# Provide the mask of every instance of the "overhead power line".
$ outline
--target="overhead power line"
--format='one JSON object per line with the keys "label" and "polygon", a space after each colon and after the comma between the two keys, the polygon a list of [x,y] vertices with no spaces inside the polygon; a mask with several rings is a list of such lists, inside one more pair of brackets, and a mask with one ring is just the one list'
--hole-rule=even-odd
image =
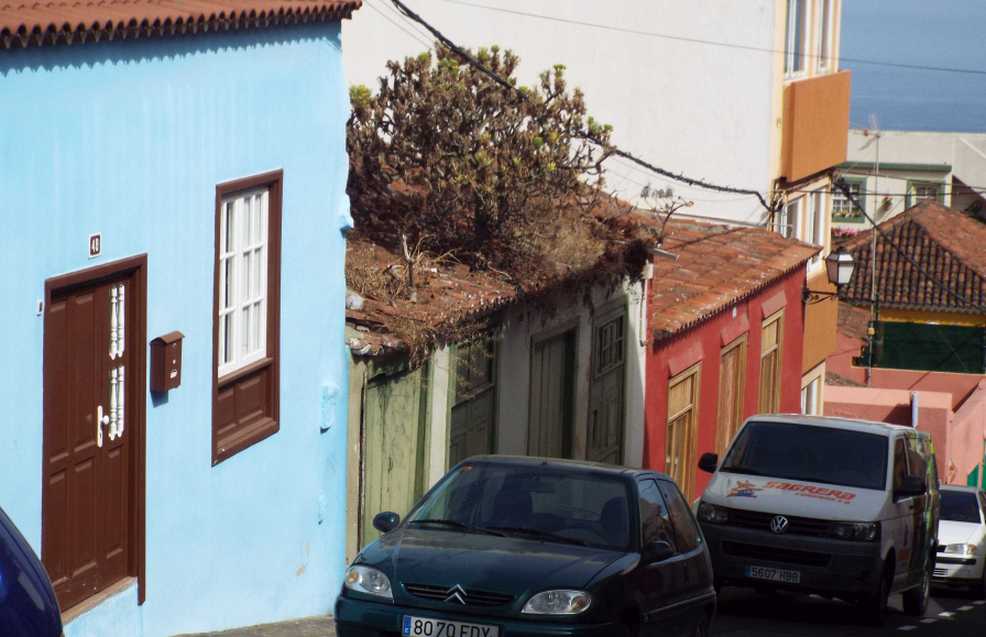
{"label": "overhead power line", "polygon": [[[493,6],[462,0],[442,0],[447,3],[490,11],[610,31],[640,36],[725,48],[776,54],[788,54],[785,50],[704,39],[609,25]],[[853,63],[914,70],[918,70],[986,76],[986,70],[978,69],[911,64],[859,58],[839,57],[840,61]],[[796,55],[804,59],[825,57],[818,54],[802,53]]]}
{"label": "overhead power line", "polygon": [[[762,192],[755,190],[724,186],[664,169],[610,144],[605,144],[589,130],[580,132],[584,138],[605,149],[612,155],[625,159],[656,174],[691,186],[713,191],[755,196],[767,211],[774,212]],[[516,94],[522,99],[529,99],[517,86],[489,69],[411,9],[400,0],[391,0],[398,10],[411,20],[421,25],[442,44],[470,65],[501,86]]]}

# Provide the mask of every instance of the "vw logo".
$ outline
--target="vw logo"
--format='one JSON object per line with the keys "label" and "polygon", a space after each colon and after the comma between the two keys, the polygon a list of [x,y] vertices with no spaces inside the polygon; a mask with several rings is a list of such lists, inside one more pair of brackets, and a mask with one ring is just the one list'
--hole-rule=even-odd
{"label": "vw logo", "polygon": [[789,520],[785,516],[777,515],[772,518],[769,524],[769,527],[772,532],[776,534],[781,534],[785,533],[789,524]]}
{"label": "vw logo", "polygon": [[447,596],[444,602],[449,603],[456,602],[462,605],[466,605],[467,603],[466,599],[467,595],[464,589],[459,584],[447,590]]}

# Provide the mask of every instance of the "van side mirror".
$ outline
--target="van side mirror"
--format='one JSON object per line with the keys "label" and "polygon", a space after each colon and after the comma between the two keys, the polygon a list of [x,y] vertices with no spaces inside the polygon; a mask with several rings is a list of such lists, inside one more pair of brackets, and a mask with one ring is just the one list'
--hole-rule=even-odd
{"label": "van side mirror", "polygon": [[926,488],[926,484],[925,480],[918,476],[905,476],[899,488],[895,490],[894,495],[895,499],[899,499],[924,495]]}
{"label": "van side mirror", "polygon": [[644,547],[643,554],[643,559],[646,564],[661,562],[668,559],[673,556],[675,552],[674,548],[668,541],[658,540],[649,543]]}
{"label": "van side mirror", "polygon": [[398,526],[400,522],[400,517],[397,513],[391,512],[382,512],[375,515],[372,522],[374,528],[384,534],[389,532]]}
{"label": "van side mirror", "polygon": [[700,458],[698,465],[701,470],[708,473],[713,473],[716,471],[718,464],[718,455],[715,453],[704,453]]}

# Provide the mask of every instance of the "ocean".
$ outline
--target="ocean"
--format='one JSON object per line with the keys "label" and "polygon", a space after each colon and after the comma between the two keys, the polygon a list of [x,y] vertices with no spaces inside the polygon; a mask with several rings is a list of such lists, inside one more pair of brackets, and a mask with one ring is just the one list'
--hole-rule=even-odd
{"label": "ocean", "polygon": [[883,130],[908,130],[986,132],[986,74],[978,75],[904,69],[855,62],[845,58],[852,58],[939,67],[956,67],[986,71],[986,0],[844,0],[841,30],[841,68],[852,69],[851,127],[858,128],[868,126],[873,115]]}

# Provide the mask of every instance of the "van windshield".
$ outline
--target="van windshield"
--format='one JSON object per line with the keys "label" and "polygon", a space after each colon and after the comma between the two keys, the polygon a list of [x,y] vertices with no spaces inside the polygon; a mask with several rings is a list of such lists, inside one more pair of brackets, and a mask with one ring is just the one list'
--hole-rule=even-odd
{"label": "van windshield", "polygon": [[721,468],[725,472],[773,477],[827,484],[884,490],[887,480],[888,439],[881,435],[819,426],[777,422],[749,422],[733,445]]}

